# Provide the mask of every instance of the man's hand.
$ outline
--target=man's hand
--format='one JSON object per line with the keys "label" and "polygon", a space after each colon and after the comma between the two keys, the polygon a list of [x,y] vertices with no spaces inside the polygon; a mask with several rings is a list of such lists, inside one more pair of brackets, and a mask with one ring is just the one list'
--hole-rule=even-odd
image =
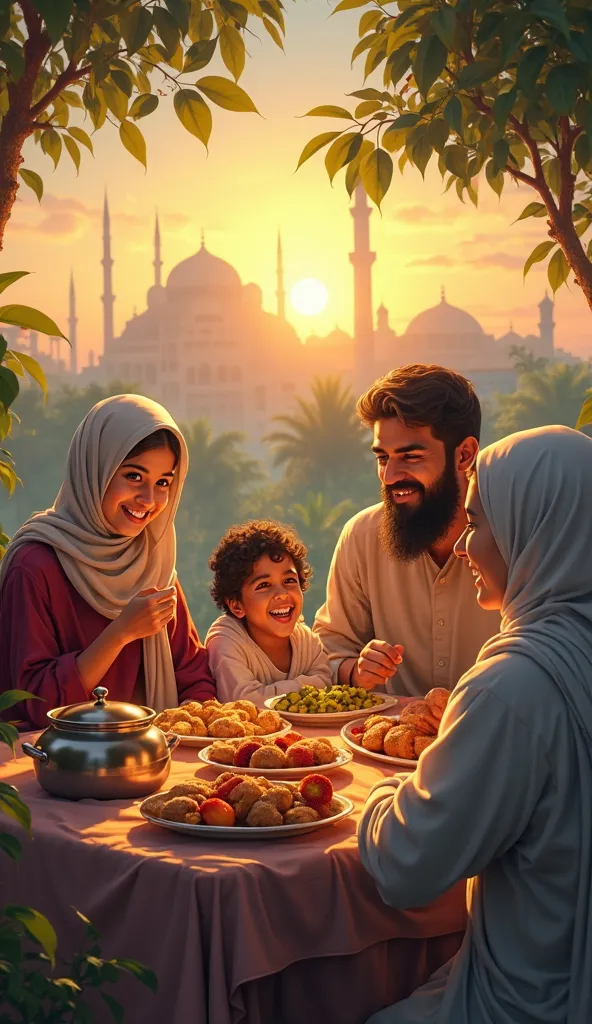
{"label": "man's hand", "polygon": [[387,679],[395,674],[403,659],[404,648],[400,645],[392,645],[384,641],[374,639],[365,646],[358,657],[356,665],[352,674],[352,684],[370,690],[379,685],[383,685]]}

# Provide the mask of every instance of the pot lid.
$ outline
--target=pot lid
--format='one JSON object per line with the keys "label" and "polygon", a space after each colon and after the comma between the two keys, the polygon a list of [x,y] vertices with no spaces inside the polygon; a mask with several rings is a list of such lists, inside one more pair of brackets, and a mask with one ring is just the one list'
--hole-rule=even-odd
{"label": "pot lid", "polygon": [[125,702],[107,701],[108,689],[99,685],[92,691],[92,695],[97,700],[61,707],[48,712],[47,717],[57,725],[72,726],[87,728],[101,728],[130,727],[148,724],[155,717],[155,712],[150,708]]}

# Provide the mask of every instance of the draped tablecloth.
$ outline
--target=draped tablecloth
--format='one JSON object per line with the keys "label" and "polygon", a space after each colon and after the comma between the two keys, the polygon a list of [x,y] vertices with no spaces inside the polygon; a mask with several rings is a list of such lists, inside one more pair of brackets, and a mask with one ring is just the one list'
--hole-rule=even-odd
{"label": "draped tablecloth", "polygon": [[[2,856],[0,902],[28,903],[47,915],[58,931],[60,955],[80,948],[80,923],[70,908],[81,910],[100,931],[103,955],[138,959],[156,971],[159,985],[156,997],[137,982],[123,981],[112,992],[126,1005],[126,1021],[147,1024],[344,1024],[362,1024],[375,1010],[408,994],[458,949],[465,924],[465,896],[463,884],[425,908],[403,912],[384,906],[358,858],[355,826],[370,787],[390,770],[362,756],[331,776],[335,790],[349,796],[357,810],[351,818],[308,835],[278,840],[228,841],[196,838],[180,835],[146,823],[139,814],[139,801],[67,801],[47,795],[37,784],[30,759],[19,752],[15,760],[1,748],[0,780],[16,785],[32,811],[33,841],[24,840],[25,855],[19,867]],[[196,749],[177,750],[165,789],[194,775],[213,780],[218,773],[197,761]],[[309,735],[331,735],[332,730],[310,730]],[[12,827],[7,817],[1,827]]]}

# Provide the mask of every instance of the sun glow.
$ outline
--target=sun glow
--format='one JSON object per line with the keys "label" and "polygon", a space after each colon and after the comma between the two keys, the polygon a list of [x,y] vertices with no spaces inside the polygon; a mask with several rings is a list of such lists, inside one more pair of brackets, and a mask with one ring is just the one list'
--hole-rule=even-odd
{"label": "sun glow", "polygon": [[323,283],[317,279],[313,278],[307,278],[298,282],[292,287],[290,295],[291,303],[296,312],[306,316],[315,316],[323,312],[328,303],[328,293],[327,289]]}

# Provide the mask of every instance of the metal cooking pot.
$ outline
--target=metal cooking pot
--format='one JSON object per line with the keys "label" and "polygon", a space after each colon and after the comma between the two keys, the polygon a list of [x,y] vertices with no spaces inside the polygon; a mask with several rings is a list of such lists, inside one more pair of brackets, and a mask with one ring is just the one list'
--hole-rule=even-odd
{"label": "metal cooking pot", "polygon": [[96,700],[55,709],[46,714],[51,723],[34,744],[22,742],[22,751],[34,759],[35,774],[41,786],[49,793],[69,799],[119,799],[143,797],[159,789],[168,777],[172,751],[178,743],[178,736],[167,736],[153,724],[156,712],[149,708],[121,702],[107,702],[108,689],[98,685],[91,694]]}

